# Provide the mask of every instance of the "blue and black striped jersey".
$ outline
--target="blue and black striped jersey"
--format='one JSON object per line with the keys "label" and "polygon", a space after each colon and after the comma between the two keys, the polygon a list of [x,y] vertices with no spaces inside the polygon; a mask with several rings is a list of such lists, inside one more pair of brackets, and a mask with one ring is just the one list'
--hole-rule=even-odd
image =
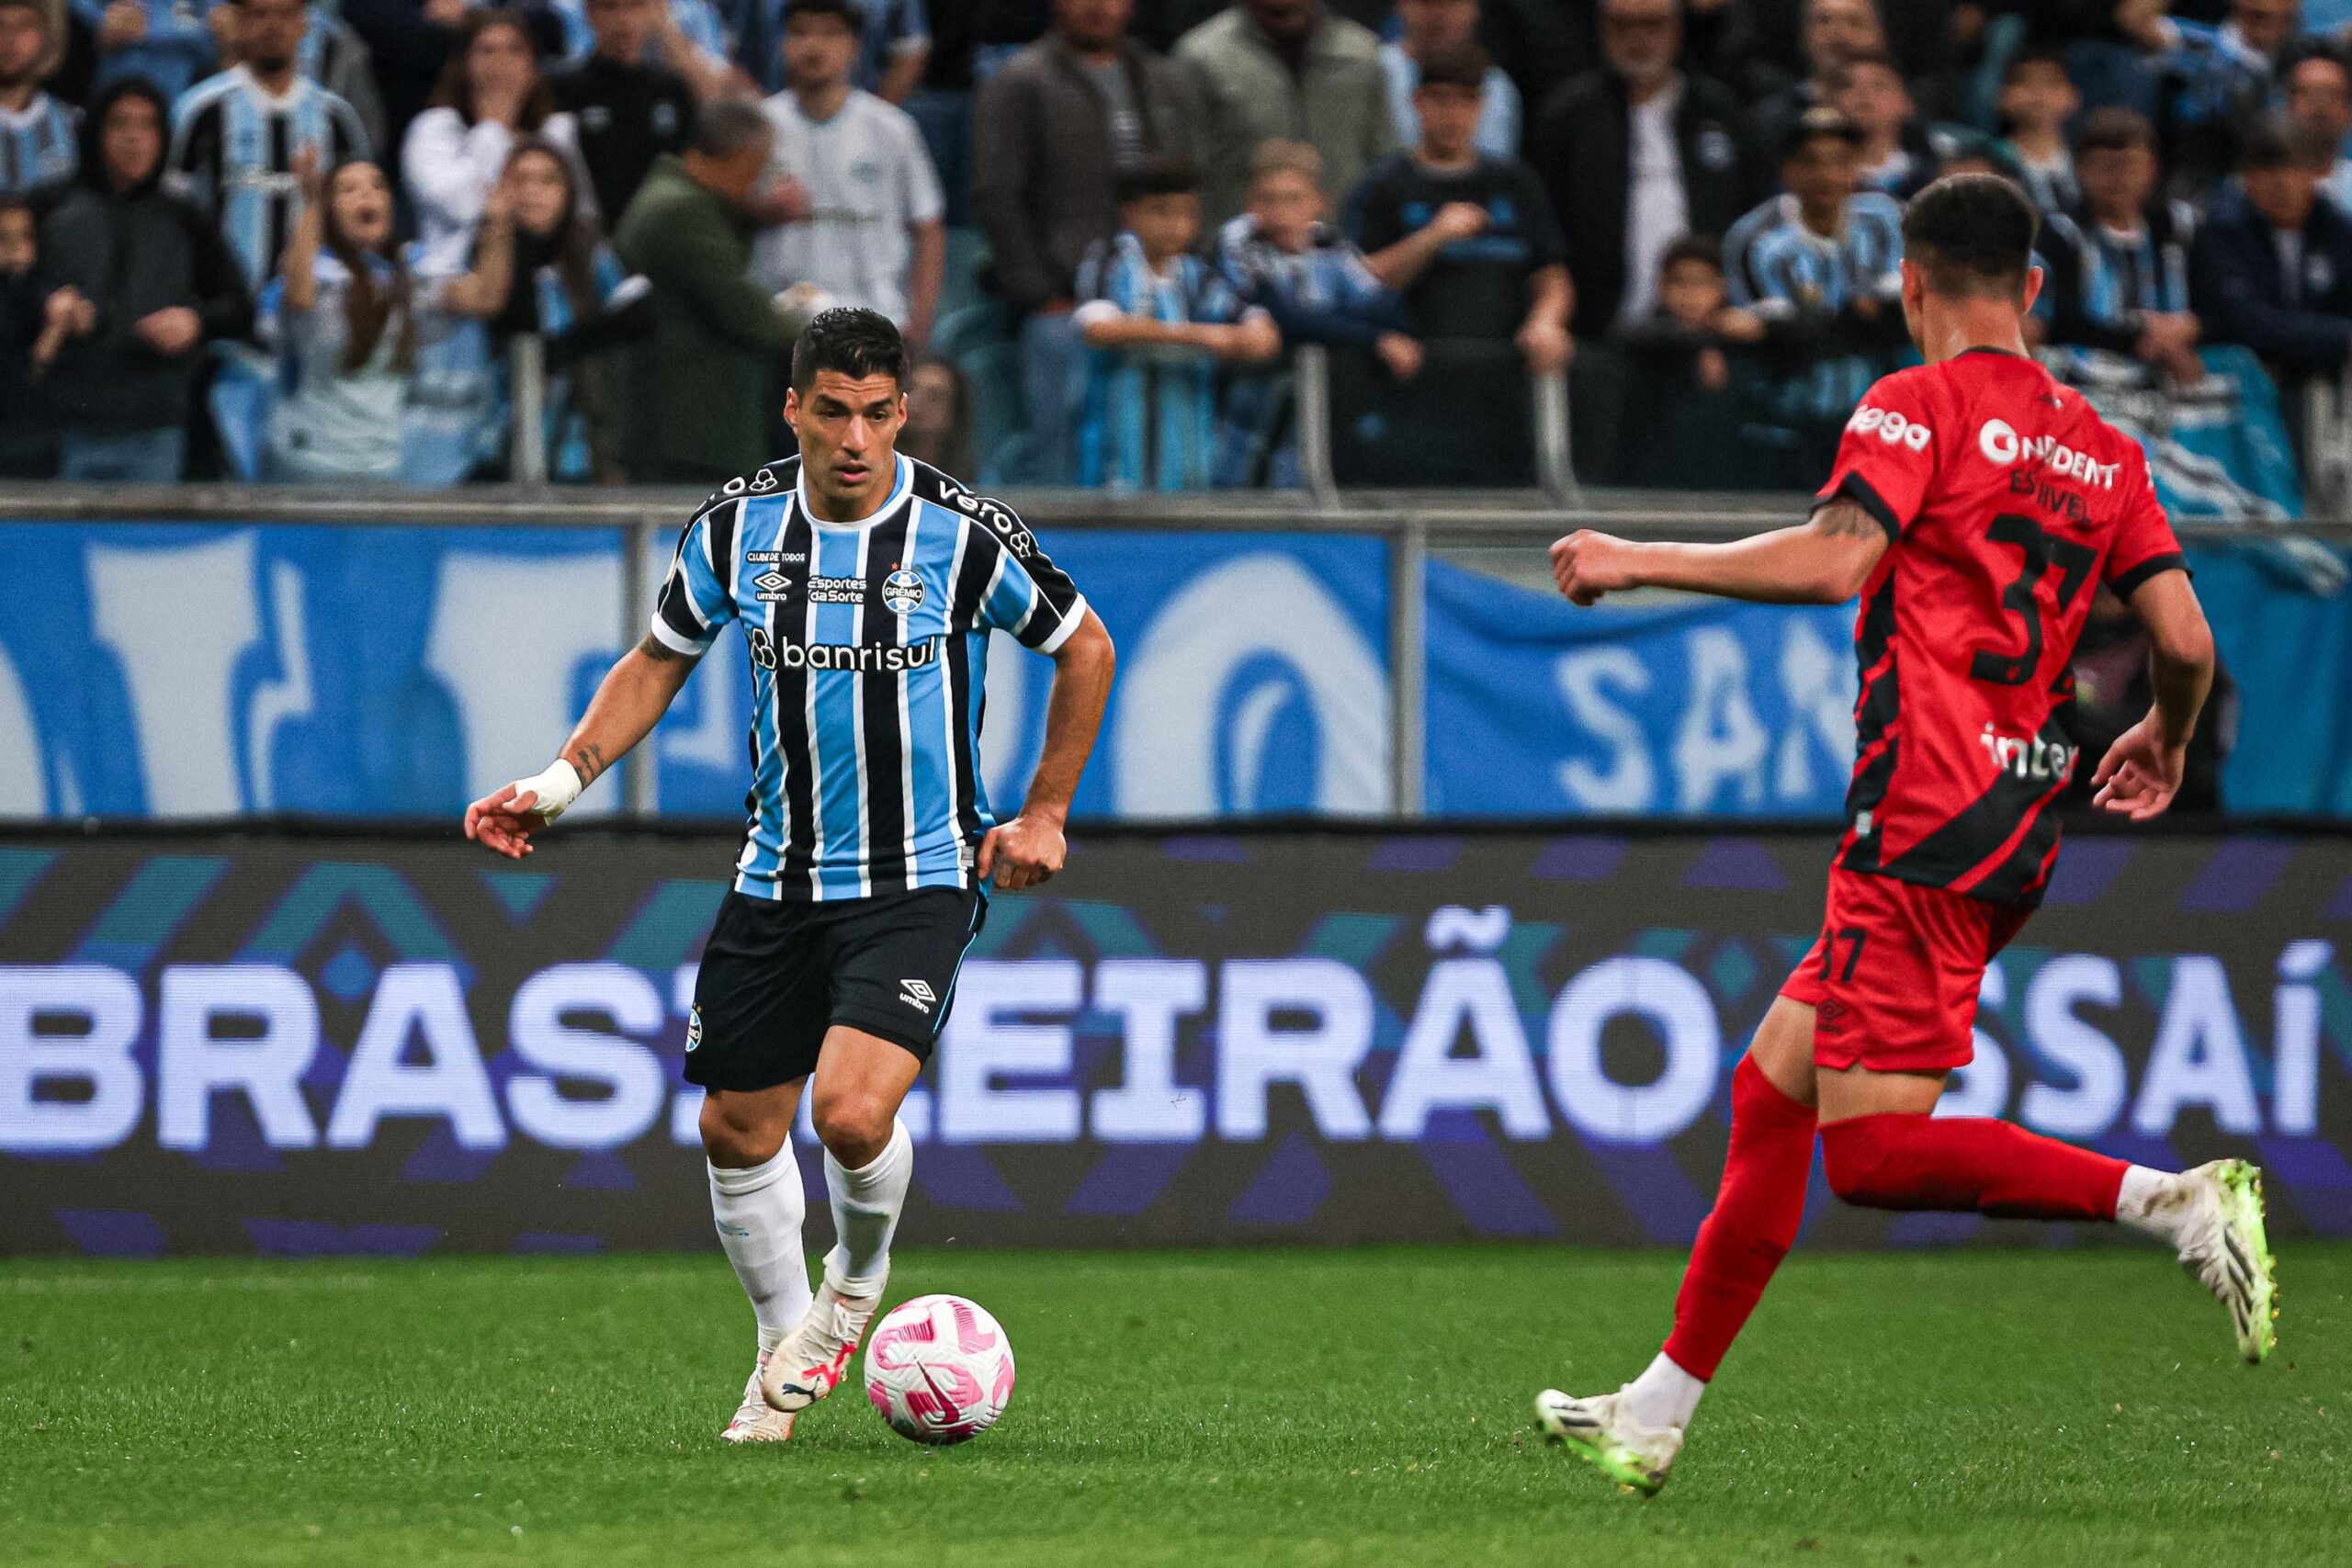
{"label": "blue and black striped jersey", "polygon": [[207,209],[243,265],[249,284],[257,293],[275,275],[279,257],[300,215],[302,198],[295,164],[301,151],[311,150],[322,175],[345,159],[369,156],[368,136],[356,112],[344,98],[300,76],[282,97],[266,91],[244,66],[238,65],[191,87],[173,107],[173,135],[168,166],[180,188]]}
{"label": "blue and black striped jersey", "polygon": [[731,480],[687,524],[656,603],[650,635],[675,652],[700,657],[729,620],[742,624],[754,689],[748,831],[734,886],[748,896],[793,900],[846,899],[926,886],[971,886],[975,849],[994,820],[977,757],[989,631],[1002,628],[1026,646],[1051,654],[1080,627],[1087,604],[1009,507],[972,493],[937,469],[901,455],[890,495],[869,518],[854,523],[822,522],[810,513],[797,457]]}
{"label": "blue and black striped jersey", "polygon": [[22,110],[0,109],[0,196],[16,197],[71,177],[78,167],[80,110],[37,89]]}

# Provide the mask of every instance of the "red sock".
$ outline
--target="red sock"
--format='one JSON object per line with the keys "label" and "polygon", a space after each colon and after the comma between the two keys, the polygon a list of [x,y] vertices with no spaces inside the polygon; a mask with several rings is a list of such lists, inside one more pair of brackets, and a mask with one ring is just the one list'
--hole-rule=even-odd
{"label": "red sock", "polygon": [[1885,1209],[1977,1212],[1992,1216],[2112,1221],[2126,1162],[2041,1136],[1998,1120],[1885,1113],[1829,1123],[1820,1129],[1827,1177],[1838,1196],[1858,1205]]}
{"label": "red sock", "polygon": [[1676,1364],[1700,1380],[1710,1380],[1799,1232],[1813,1154],[1816,1112],[1778,1090],[1750,1057],[1743,1057],[1732,1077],[1733,1119],[1727,1160],[1714,1209],[1702,1225],[1677,1298],[1673,1328],[1663,1350]]}

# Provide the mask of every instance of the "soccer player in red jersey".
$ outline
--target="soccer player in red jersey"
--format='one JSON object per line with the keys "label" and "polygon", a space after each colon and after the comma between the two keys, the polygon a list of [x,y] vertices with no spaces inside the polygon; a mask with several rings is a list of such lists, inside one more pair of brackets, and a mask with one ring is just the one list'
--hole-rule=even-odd
{"label": "soccer player in red jersey", "polygon": [[1991,1119],[1932,1117],[1948,1073],[1969,1063],[1981,977],[2037,906],[2059,845],[2053,806],[2078,761],[2065,728],[2071,656],[2099,583],[2127,601],[2151,633],[2154,705],[2097,764],[2097,807],[2143,822],[2167,808],[2213,672],[2212,640],[2140,450],[2026,355],[2019,324],[2041,283],[2030,259],[2038,220],[2024,194],[1996,175],[1966,173],[1941,179],[1914,198],[1904,221],[1903,310],[1926,364],[1880,379],[1848,423],[1834,468],[1807,524],[1724,544],[1636,543],[1579,531],[1552,547],[1556,583],[1577,605],[1647,585],[1772,603],[1841,603],[1858,593],[1859,752],[1820,938],[1773,1003],[1734,1076],[1730,1152],[1715,1207],[1699,1232],[1664,1348],[1643,1374],[1615,1393],[1580,1398],[1548,1390],[1536,1400],[1540,1425],[1623,1484],[1653,1493],[1666,1478],[1702,1392],[1798,1232],[1816,1135],[1832,1190],[1857,1205],[2121,1224],[2161,1238],[2231,1312],[2240,1354],[2259,1362],[2274,1343],[2274,1269],[2264,1230],[2258,1170],[2231,1159],[2175,1175],[2132,1165]]}

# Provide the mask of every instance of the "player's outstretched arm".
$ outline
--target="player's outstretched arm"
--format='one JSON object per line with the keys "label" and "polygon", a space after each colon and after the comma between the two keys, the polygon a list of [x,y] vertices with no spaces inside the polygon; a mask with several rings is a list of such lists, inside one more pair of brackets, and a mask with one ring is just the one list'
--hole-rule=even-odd
{"label": "player's outstretched arm", "polygon": [[2149,715],[2115,740],[2093,774],[2094,807],[2139,821],[2153,819],[2167,809],[2183,779],[2187,750],[2214,678],[2215,652],[2210,627],[2185,570],[2160,571],[2134,590],[2128,601],[2150,634],[2154,703]]}
{"label": "player's outstretched arm", "polygon": [[609,671],[556,761],[537,776],[511,783],[469,806],[465,819],[466,835],[499,853],[519,860],[532,852],[531,836],[560,815],[595,778],[611,767],[653,729],[698,661],[649,636]]}
{"label": "player's outstretched arm", "polygon": [[1107,629],[1090,608],[1079,627],[1055,653],[1056,671],[1049,699],[1043,751],[1022,809],[1015,818],[989,830],[977,853],[977,873],[984,880],[993,873],[999,888],[1020,889],[1045,882],[1062,868],[1066,847],[1063,831],[1076,787],[1096,740],[1115,664],[1115,651]]}
{"label": "player's outstretched arm", "polygon": [[1610,592],[1642,587],[1669,588],[1762,603],[1838,604],[1858,594],[1890,544],[1885,530],[1859,502],[1840,495],[1822,505],[1806,524],[1720,543],[1633,542],[1591,531],[1580,531],[1558,540],[1549,552],[1555,582],[1570,603],[1588,607]]}

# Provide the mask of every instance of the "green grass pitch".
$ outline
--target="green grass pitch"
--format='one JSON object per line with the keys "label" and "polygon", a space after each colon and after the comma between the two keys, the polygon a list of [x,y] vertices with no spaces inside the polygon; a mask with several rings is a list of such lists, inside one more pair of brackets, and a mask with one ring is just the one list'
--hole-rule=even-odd
{"label": "green grass pitch", "polygon": [[1465,1563],[2273,1564],[2345,1562],[2352,1486],[2352,1247],[2289,1248],[2279,1352],[2258,1371],[2235,1362],[2222,1313],[2153,1248],[1793,1258],[1724,1369],[1670,1485],[1653,1502],[1619,1494],[1532,1433],[1528,1400],[1547,1382],[1587,1391],[1630,1376],[1656,1347],[1680,1259],[1671,1255],[1475,1247],[1129,1254],[901,1252],[891,1293],[965,1292],[1001,1317],[1019,1358],[1019,1390],[1001,1427],[962,1449],[922,1450],[891,1435],[853,1386],[811,1414],[792,1444],[732,1451],[717,1441],[751,1359],[750,1314],[719,1257],[274,1263],[0,1263],[0,1563],[28,1564],[792,1564]]}

